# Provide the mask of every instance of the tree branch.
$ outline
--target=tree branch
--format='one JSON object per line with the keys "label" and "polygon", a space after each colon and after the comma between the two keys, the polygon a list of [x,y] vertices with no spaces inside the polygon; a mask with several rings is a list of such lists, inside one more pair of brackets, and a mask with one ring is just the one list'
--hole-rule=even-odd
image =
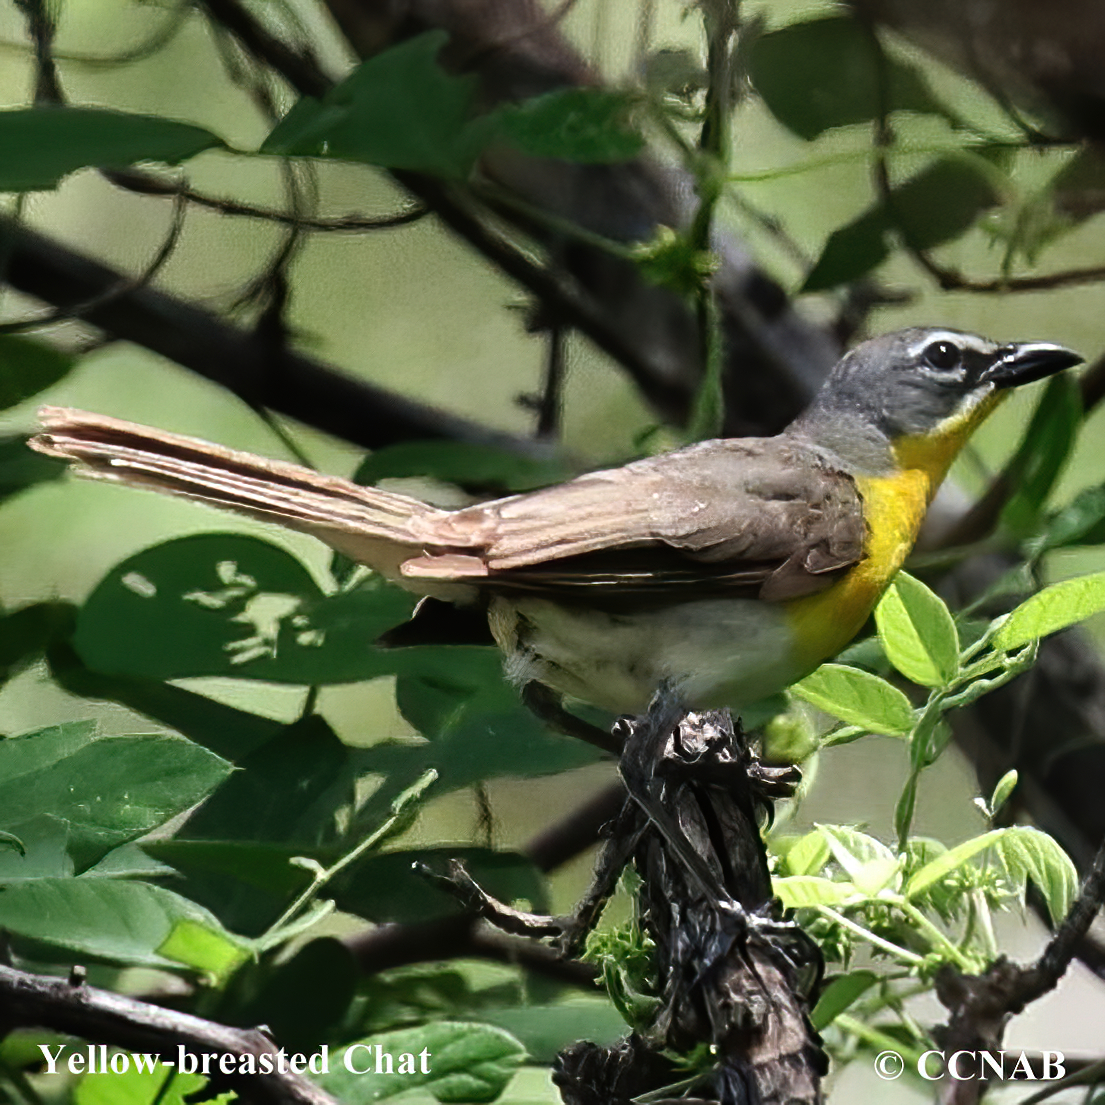
{"label": "tree branch", "polygon": [[412,439],[442,438],[497,446],[522,455],[549,455],[548,445],[501,433],[363,381],[356,380],[310,358],[227,323],[214,314],[149,287],[134,287],[129,277],[0,216],[0,253],[6,262],[2,275],[16,289],[63,309],[76,304],[86,305],[83,320],[117,338],[139,344],[233,391],[250,405],[267,407],[365,448],[375,448]]}
{"label": "tree branch", "polygon": [[[0,965],[0,1010],[7,1025],[36,1026],[135,1051],[152,1052],[175,1062],[181,1049],[194,1054],[272,1055],[275,1066],[279,1050],[260,1030],[238,1029],[61,978],[35,975]],[[239,1092],[245,1100],[260,1105],[336,1105],[333,1098],[300,1074],[287,1069],[268,1073],[220,1073],[213,1081]]]}

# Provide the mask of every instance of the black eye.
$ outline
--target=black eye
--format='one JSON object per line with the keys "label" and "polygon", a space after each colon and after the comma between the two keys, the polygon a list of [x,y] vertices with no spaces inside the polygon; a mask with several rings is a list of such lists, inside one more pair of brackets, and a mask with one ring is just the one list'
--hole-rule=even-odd
{"label": "black eye", "polygon": [[944,371],[955,369],[961,364],[962,354],[960,348],[953,343],[945,341],[936,341],[926,347],[923,353],[923,357],[931,367]]}

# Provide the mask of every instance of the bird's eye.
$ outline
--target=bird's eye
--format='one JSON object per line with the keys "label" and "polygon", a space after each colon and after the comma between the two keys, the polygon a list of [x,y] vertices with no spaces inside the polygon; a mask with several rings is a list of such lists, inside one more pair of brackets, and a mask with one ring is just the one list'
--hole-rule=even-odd
{"label": "bird's eye", "polygon": [[924,359],[932,367],[938,370],[946,371],[954,369],[960,365],[962,357],[961,349],[953,343],[946,341],[936,341],[926,347],[923,354]]}

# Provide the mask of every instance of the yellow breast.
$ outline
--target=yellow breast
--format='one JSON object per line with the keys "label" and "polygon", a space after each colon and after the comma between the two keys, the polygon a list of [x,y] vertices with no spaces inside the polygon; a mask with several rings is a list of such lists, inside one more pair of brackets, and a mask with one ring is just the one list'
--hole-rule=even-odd
{"label": "yellow breast", "polygon": [[862,498],[867,531],[863,560],[828,590],[793,603],[787,610],[787,619],[794,635],[795,662],[807,672],[845,647],[861,629],[881,595],[914,546],[927,509],[956,455],[979,423],[997,406],[1006,393],[992,392],[948,420],[931,434],[899,438],[892,446],[897,472],[884,477],[855,477]]}
{"label": "yellow breast", "polygon": [[842,649],[859,632],[878,599],[913,547],[933,490],[928,474],[914,467],[888,477],[856,479],[862,497],[868,532],[863,559],[829,589],[795,602],[788,608],[787,619],[793,633],[796,659],[804,671],[810,669]]}

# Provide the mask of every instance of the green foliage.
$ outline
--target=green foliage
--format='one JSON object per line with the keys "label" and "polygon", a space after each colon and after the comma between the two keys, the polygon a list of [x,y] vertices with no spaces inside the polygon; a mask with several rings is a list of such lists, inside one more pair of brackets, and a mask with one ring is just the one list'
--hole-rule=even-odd
{"label": "green foliage", "polygon": [[437,63],[437,56],[448,37],[443,31],[428,31],[366,60],[321,99],[302,97],[263,143],[262,153],[335,157],[390,168],[424,171],[447,177],[466,176],[488,136],[487,124],[472,115],[476,78],[450,76]]}
{"label": "green foliage", "polygon": [[1062,373],[1048,382],[1018,449],[1007,467],[1007,473],[1014,490],[1002,513],[1002,524],[1016,535],[1025,536],[1033,534],[1039,529],[1049,496],[1075,445],[1083,414],[1081,399],[1077,383]]}
{"label": "green foliage", "polygon": [[603,984],[615,1007],[628,1025],[635,1029],[641,1028],[650,1023],[655,1014],[660,1000],[656,985],[653,942],[634,920],[625,924],[608,929],[595,930],[589,935],[583,959],[599,966]]}
{"label": "green foliage", "polygon": [[896,669],[915,683],[929,687],[943,686],[954,680],[959,668],[959,638],[951,613],[943,602],[921,582],[902,571],[890,585],[877,607],[875,615],[879,638],[887,657]]}
{"label": "green foliage", "polygon": [[945,157],[937,160],[921,173],[890,189],[884,200],[850,223],[831,234],[818,260],[803,284],[803,292],[821,291],[859,279],[883,262],[892,252],[895,234],[912,250],[928,250],[959,237],[973,225],[981,214],[999,202],[1000,197],[993,184],[993,168],[981,157]]}
{"label": "green foliage", "polygon": [[82,1077],[74,1092],[74,1105],[192,1105],[197,1102],[201,1105],[229,1105],[237,1099],[231,1091],[211,1097],[201,1093],[208,1081],[201,1075],[167,1071],[163,1067],[153,1071],[140,1070],[132,1066],[124,1073],[95,1073]]}
{"label": "green foliage", "polygon": [[814,705],[868,731],[893,736],[904,736],[911,730],[914,713],[908,699],[902,692],[884,680],[860,669],[837,664],[823,664],[819,669],[792,687],[792,692]]}
{"label": "green foliage", "polygon": [[631,97],[598,89],[574,88],[558,90],[483,114],[475,114],[476,80],[471,76],[452,76],[436,60],[448,36],[436,29],[389,48],[361,63],[348,77],[319,100],[303,96],[266,139],[261,153],[338,158],[394,169],[416,170],[447,178],[465,178],[484,147],[495,140],[508,142],[530,155],[588,163],[602,163],[629,159],[639,152],[644,142],[630,122]]}
{"label": "green foliage", "polygon": [[45,344],[13,335],[0,333],[0,410],[14,406],[35,395],[63,379],[76,363],[76,358],[62,353]]}
{"label": "green foliage", "polygon": [[947,114],[930,93],[925,79],[916,67],[883,58],[875,38],[859,21],[841,16],[802,21],[756,38],[750,51],[749,74],[755,89],[778,120],[803,139],[811,140],[830,128],[872,121],[881,110]]}
{"label": "green foliage", "polygon": [[1045,588],[1013,610],[997,627],[994,637],[994,647],[1007,651],[1019,648],[1033,641],[1079,622],[1105,609],[1105,571],[1064,581]]}
{"label": "green foliage", "polygon": [[[376,1035],[352,1045],[352,1062],[365,1073],[354,1073],[336,1066],[318,1079],[323,1088],[349,1105],[381,1101],[412,1089],[422,1089],[444,1104],[493,1101],[500,1095],[526,1055],[524,1047],[507,1031],[488,1025],[445,1021]],[[376,1073],[375,1051],[368,1051],[377,1047],[395,1057],[397,1063],[403,1054],[412,1058],[411,1073]],[[424,1074],[418,1058],[425,1049],[433,1057],[430,1072]]]}
{"label": "green foliage", "polygon": [[86,166],[120,170],[145,160],[176,164],[203,151],[225,145],[220,138],[205,129],[164,118],[89,107],[49,106],[0,111],[0,192],[19,192],[52,189],[68,174]]}
{"label": "green foliage", "polygon": [[[269,540],[215,533],[170,540],[129,556],[98,581],[79,608],[49,598],[0,613],[0,679],[13,678],[45,658],[44,676],[68,694],[121,705],[176,733],[103,737],[78,722],[0,741],[0,921],[17,962],[35,966],[92,962],[103,975],[134,965],[171,972],[192,988],[179,1003],[232,1024],[267,1024],[282,1047],[368,1042],[396,1055],[433,1051],[432,1074],[352,1075],[337,1066],[322,1082],[345,1102],[378,1101],[415,1088],[444,1102],[493,1100],[526,1057],[545,1064],[572,1039],[613,1040],[627,1023],[647,1026],[657,1003],[651,944],[635,920],[591,939],[587,955],[599,964],[613,1004],[596,993],[566,1001],[553,984],[504,967],[490,984],[471,963],[417,964],[366,977],[327,923],[448,925],[456,902],[419,873],[458,858],[489,893],[539,911],[550,907],[547,878],[525,854],[472,839],[440,841],[416,822],[429,802],[496,779],[554,774],[597,762],[597,750],[547,731],[503,680],[497,651],[475,646],[382,649],[377,638],[412,614],[413,597],[336,558],[331,579]],[[762,703],[768,753],[801,760],[871,733],[895,737],[909,753],[891,844],[844,824],[777,841],[775,892],[842,970],[820,994],[812,1020],[846,1055],[881,1036],[908,1051],[924,1038],[902,1007],[943,965],[978,972],[997,957],[991,914],[1021,907],[1030,883],[1058,922],[1078,890],[1072,864],[1055,841],[1029,826],[993,827],[1018,782],[1012,771],[978,804],[986,831],[950,846],[911,831],[922,780],[949,743],[948,715],[1029,668],[1037,639],[1105,609],[1105,572],[1045,587],[1011,612],[979,625],[960,619],[921,581],[900,573],[875,611],[876,634],[794,686],[791,701]],[[707,116],[720,91],[695,50],[653,50],[641,92],[570,86],[487,110],[475,79],[441,66],[448,36],[431,31],[379,52],[321,98],[302,97],[264,140],[261,154],[332,159],[434,176],[475,211],[488,194],[464,188],[483,153],[605,165],[642,154],[646,136],[686,169],[701,206],[680,226],[635,225],[616,240],[529,207],[520,213],[564,244],[604,249],[694,306],[708,370],[696,409],[699,428],[721,424],[721,322],[710,279],[718,270],[713,209],[743,218],[755,206],[725,203],[734,180]],[[852,160],[875,168],[877,194],[862,213],[831,232],[802,287],[812,293],[867,280],[888,259],[954,246],[979,225],[1002,247],[1001,280],[1100,209],[1101,155],[995,137],[942,105],[924,63],[903,60],[853,19],[808,19],[762,35],[746,25],[732,63],[738,111],[756,95],[792,136],[839,151],[749,175],[758,180]],[[174,164],[226,145],[213,132],[169,119],[90,107],[48,106],[0,112],[0,192],[51,188],[81,167],[122,168],[148,161]],[[1005,474],[1014,491],[1002,514],[1000,539],[1025,557],[989,599],[1033,587],[1050,551],[1105,543],[1105,483],[1053,503],[1083,420],[1075,383],[1063,376],[1050,381]],[[493,447],[431,440],[381,448],[362,462],[359,481],[426,475],[483,494],[512,493],[564,479],[573,471],[561,458],[526,460]],[[80,359],[39,341],[0,333],[0,410],[13,408],[65,379]],[[410,735],[394,736],[394,719],[363,710],[354,747],[342,740],[318,689],[384,679]],[[135,1071],[80,1079],[70,1099],[81,1104],[179,1102],[204,1084],[182,1075],[167,1088]],[[58,477],[62,465],[27,449],[19,436],[0,440],[0,501]],[[302,717],[218,702],[200,677],[224,689],[303,688]],[[843,721],[818,739],[811,705]],[[1019,184],[1017,156],[1041,166],[1034,185]],[[772,213],[751,220],[785,238],[790,228]],[[15,1065],[0,1054],[0,1097]]]}
{"label": "green foliage", "polygon": [[498,115],[498,124],[503,137],[527,154],[582,163],[606,163],[627,160],[641,152],[645,141],[632,124],[631,115],[635,100],[626,94],[594,88],[579,87],[557,90],[502,109]]}

